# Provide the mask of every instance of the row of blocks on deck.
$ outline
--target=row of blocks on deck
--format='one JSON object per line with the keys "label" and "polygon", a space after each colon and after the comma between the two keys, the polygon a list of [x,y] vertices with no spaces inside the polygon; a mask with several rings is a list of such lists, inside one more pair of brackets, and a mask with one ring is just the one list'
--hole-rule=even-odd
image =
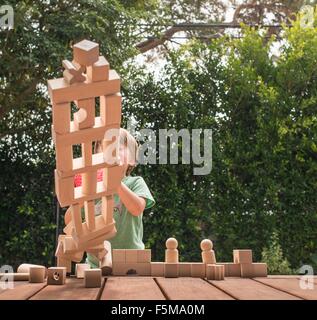
{"label": "row of blocks on deck", "polygon": [[[264,263],[252,263],[252,250],[234,250],[234,263],[226,263],[206,264],[202,262],[181,262],[175,263],[155,262],[151,262],[151,250],[149,249],[142,250],[132,249],[112,249],[112,259],[113,267],[112,274],[117,276],[135,273],[139,275],[150,276],[180,277],[223,278],[224,276],[233,277],[244,277],[248,278],[253,277],[263,277],[267,276],[267,265]],[[212,274],[215,272],[220,272],[220,275]]]}

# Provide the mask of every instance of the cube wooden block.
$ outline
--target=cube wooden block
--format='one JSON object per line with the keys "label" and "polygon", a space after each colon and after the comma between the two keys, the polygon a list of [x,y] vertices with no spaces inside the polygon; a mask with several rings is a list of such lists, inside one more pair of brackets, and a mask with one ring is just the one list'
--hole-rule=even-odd
{"label": "cube wooden block", "polygon": [[109,76],[109,71],[110,67],[108,62],[105,58],[104,56],[99,56],[98,61],[87,67],[87,78],[92,82],[103,81],[108,80]]}
{"label": "cube wooden block", "polygon": [[137,255],[137,262],[140,263],[150,263],[151,261],[151,249],[145,249],[141,250],[138,250]]}
{"label": "cube wooden block", "polygon": [[125,249],[112,249],[112,259],[113,263],[124,263],[126,262],[126,258]]}
{"label": "cube wooden block", "polygon": [[254,274],[254,273],[253,269],[254,271],[253,264],[251,263],[240,263],[241,277],[244,278],[252,278]]}
{"label": "cube wooden block", "polygon": [[268,272],[267,265],[266,263],[253,263],[253,270],[254,274],[253,277],[267,277]]}
{"label": "cube wooden block", "polygon": [[86,288],[96,288],[101,287],[102,275],[101,269],[97,268],[99,269],[88,269],[84,270],[84,284]]}
{"label": "cube wooden block", "polygon": [[137,263],[138,261],[138,250],[134,249],[126,249],[125,252],[125,256],[126,254],[125,258],[127,263]]}
{"label": "cube wooden block", "polygon": [[76,264],[75,270],[75,274],[77,278],[84,278],[84,271],[90,269],[90,264],[86,264],[85,263],[81,264]]}
{"label": "cube wooden block", "polygon": [[165,261],[164,266],[164,276],[167,278],[175,278],[179,276],[179,264],[177,263],[166,263]]}
{"label": "cube wooden block", "polygon": [[46,268],[43,266],[31,266],[29,270],[29,282],[32,283],[43,283],[45,280]]}
{"label": "cube wooden block", "polygon": [[218,263],[224,265],[225,271],[224,270],[225,276],[226,277],[241,277],[241,271],[240,264],[238,263]]}
{"label": "cube wooden block", "polygon": [[164,262],[151,262],[151,276],[158,277],[164,277]]}
{"label": "cube wooden block", "polygon": [[206,267],[205,263],[191,263],[191,277],[194,277],[205,278],[206,272]]}
{"label": "cube wooden block", "polygon": [[49,285],[61,285],[65,284],[66,280],[66,267],[50,267],[52,268],[48,268],[48,272],[47,283]]}
{"label": "cube wooden block", "polygon": [[88,40],[82,40],[74,45],[73,48],[73,56],[75,61],[81,65],[88,66],[89,66],[98,61],[99,55],[99,44]]}
{"label": "cube wooden block", "polygon": [[150,276],[151,274],[151,263],[149,262],[138,262],[137,264],[136,262],[137,270],[138,275],[143,276]]}
{"label": "cube wooden block", "polygon": [[242,250],[238,249],[239,250],[233,250],[233,253],[234,263],[252,263],[252,250],[246,249]]}
{"label": "cube wooden block", "polygon": [[214,264],[207,264],[206,267],[206,278],[210,280],[224,280],[224,277],[225,269],[224,265]]}
{"label": "cube wooden block", "polygon": [[179,276],[182,277],[191,277],[191,263],[184,262],[180,262],[179,265]]}

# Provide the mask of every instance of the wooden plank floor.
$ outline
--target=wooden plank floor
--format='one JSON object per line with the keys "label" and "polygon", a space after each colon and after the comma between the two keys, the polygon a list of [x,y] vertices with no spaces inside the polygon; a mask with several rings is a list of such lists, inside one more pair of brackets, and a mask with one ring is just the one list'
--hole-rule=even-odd
{"label": "wooden plank floor", "polygon": [[299,276],[270,276],[266,278],[243,279],[241,278],[227,278],[223,281],[214,281],[197,278],[188,278],[184,277],[180,278],[146,277],[131,276],[129,277],[108,277],[104,279],[101,288],[85,288],[83,284],[83,279],[67,278],[65,285],[59,286],[47,286],[46,283],[40,284],[32,284],[25,281],[21,281],[15,282],[14,289],[0,289],[0,300],[114,300],[222,300],[317,300],[317,282],[313,290],[306,289],[306,290],[300,288]]}

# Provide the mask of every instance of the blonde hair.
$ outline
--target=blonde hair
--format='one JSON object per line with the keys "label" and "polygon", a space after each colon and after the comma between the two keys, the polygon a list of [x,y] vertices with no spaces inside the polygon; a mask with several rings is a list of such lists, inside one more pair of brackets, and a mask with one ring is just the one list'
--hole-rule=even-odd
{"label": "blonde hair", "polygon": [[[139,145],[135,138],[129,133],[126,129],[120,128],[119,137],[119,141],[120,145],[122,145],[126,146],[132,159],[129,158],[129,161],[127,170],[126,175],[130,175],[131,173],[137,165],[138,163],[138,159]],[[94,145],[94,153],[99,153],[101,148],[102,150],[102,142],[101,140],[97,140]]]}

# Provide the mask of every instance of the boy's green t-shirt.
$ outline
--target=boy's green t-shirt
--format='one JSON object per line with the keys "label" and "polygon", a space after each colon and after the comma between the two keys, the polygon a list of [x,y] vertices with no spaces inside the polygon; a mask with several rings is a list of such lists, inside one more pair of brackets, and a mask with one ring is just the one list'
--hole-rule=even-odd
{"label": "boy's green t-shirt", "polygon": [[[112,249],[144,249],[143,236],[143,212],[138,216],[134,216],[131,214],[120,200],[119,196],[115,193],[114,198],[114,207],[113,216],[116,224],[115,225],[117,232],[116,236],[108,240],[111,244]],[[127,187],[137,195],[144,198],[146,201],[145,209],[151,208],[156,203],[147,185],[141,176],[125,176],[122,181]],[[92,264],[96,264],[96,259],[90,255],[87,255],[87,261]],[[96,215],[101,214],[101,202],[96,204]]]}

